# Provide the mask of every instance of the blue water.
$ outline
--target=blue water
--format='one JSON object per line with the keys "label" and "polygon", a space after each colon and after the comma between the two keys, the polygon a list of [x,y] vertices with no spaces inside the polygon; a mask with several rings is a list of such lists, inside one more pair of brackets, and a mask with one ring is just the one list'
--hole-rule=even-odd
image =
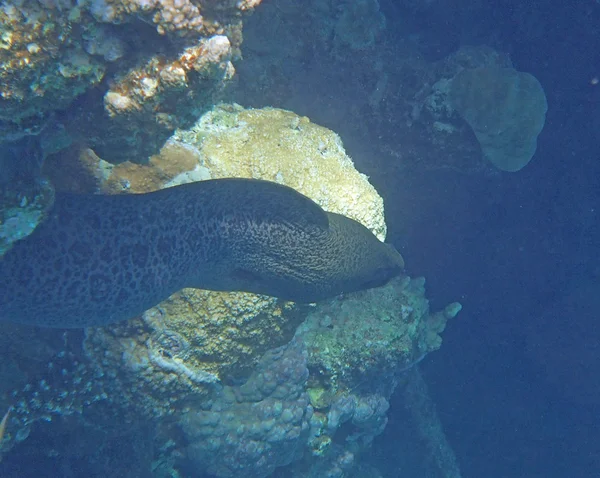
{"label": "blue water", "polygon": [[[461,297],[463,312],[445,333],[443,348],[422,365],[448,437],[458,457],[463,477],[591,477],[600,475],[600,397],[595,386],[600,376],[599,322],[600,303],[594,300],[584,312],[573,315],[562,299],[574,289],[589,287],[586,294],[599,295],[600,201],[600,92],[595,80],[600,73],[597,53],[600,47],[600,5],[596,2],[507,2],[448,3],[443,10],[413,20],[415,27],[433,46],[425,54],[436,54],[435,45],[485,42],[510,53],[516,68],[533,73],[544,86],[549,108],[534,160],[520,173],[489,179],[469,178],[459,175],[430,175],[414,187],[418,194],[438,196],[413,230],[403,240],[411,268],[427,276],[431,298],[442,303],[452,297]],[[538,336],[556,338],[556,348],[545,348],[546,357],[532,356],[529,349]],[[377,444],[392,453],[395,434],[403,434],[403,423],[392,423]],[[574,328],[583,330],[579,345],[560,338]],[[563,363],[568,364],[565,377],[555,378]]]}
{"label": "blue water", "polygon": [[[412,175],[409,179],[391,178],[360,158],[370,147],[351,132],[344,133],[344,120],[333,111],[320,111],[305,104],[290,102],[290,106],[339,131],[349,151],[387,201],[387,210],[399,194],[414,212],[410,229],[401,224],[407,215],[388,216],[391,239],[407,258],[409,273],[426,276],[434,309],[458,298],[465,309],[444,333],[444,345],[420,364],[449,440],[456,453],[463,477],[523,478],[600,477],[600,395],[597,384],[600,380],[600,302],[593,299],[600,294],[600,88],[597,82],[600,75],[600,5],[596,2],[435,2],[418,13],[389,0],[380,2],[388,21],[388,36],[418,35],[422,55],[430,61],[441,59],[463,45],[486,44],[508,53],[516,69],[534,74],[543,85],[550,106],[533,161],[519,173],[485,177],[438,171]],[[407,445],[406,434],[416,434],[404,409],[403,398],[396,395],[390,414],[390,424],[375,444],[371,460],[389,477],[404,476],[407,469],[422,477],[428,472],[402,454],[418,453],[419,445]],[[323,88],[322,96],[343,110],[344,99],[334,97],[327,85],[310,84],[311,92]],[[339,77],[338,91],[348,87]],[[576,296],[579,289],[588,296]],[[578,311],[576,300],[584,303]]]}

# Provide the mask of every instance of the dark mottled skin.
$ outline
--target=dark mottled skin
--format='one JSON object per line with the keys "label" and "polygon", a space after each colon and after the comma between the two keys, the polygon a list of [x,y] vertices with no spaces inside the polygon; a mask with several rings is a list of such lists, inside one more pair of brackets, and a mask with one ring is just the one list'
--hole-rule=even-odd
{"label": "dark mottled skin", "polygon": [[238,179],[224,179],[199,182],[139,195],[98,196],[58,195],[48,219],[27,238],[17,243],[0,261],[0,319],[49,327],[82,327],[102,325],[136,316],[184,287],[260,293],[299,302],[313,302],[339,294],[382,285],[402,271],[402,257],[390,246],[381,242],[365,227],[344,216],[325,212],[311,200],[290,188],[266,181]]}

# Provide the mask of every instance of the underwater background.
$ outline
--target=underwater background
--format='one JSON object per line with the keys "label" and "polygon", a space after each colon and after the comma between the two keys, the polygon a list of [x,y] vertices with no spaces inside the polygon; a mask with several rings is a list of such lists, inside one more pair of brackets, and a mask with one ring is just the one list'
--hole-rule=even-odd
{"label": "underwater background", "polygon": [[0,5],[0,182],[1,192],[0,253],[6,253],[43,221],[56,192],[117,194],[149,191],[196,180],[235,176],[269,179],[292,186],[328,210],[354,218],[399,249],[406,263],[406,274],[384,286],[306,308],[263,296],[212,293],[188,289],[133,320],[100,328],[61,330],[6,322],[0,323],[0,416],[10,407],[0,447],[0,477],[441,477],[592,477],[600,474],[600,327],[599,198],[600,6],[599,2],[411,0],[160,0],[5,0]]}

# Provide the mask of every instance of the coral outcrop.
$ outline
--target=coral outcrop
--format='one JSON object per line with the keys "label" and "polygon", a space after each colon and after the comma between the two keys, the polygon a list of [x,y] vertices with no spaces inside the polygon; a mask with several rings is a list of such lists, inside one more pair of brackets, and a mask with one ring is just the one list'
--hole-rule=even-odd
{"label": "coral outcrop", "polygon": [[[94,130],[91,125],[86,125],[90,132],[82,131],[82,135],[90,137],[92,130],[95,149],[104,159],[115,162],[131,159],[140,161],[157,151],[175,128],[192,124],[200,112],[209,108],[220,98],[227,83],[234,76],[232,45],[225,35],[216,35],[207,39],[201,39],[196,45],[185,48],[176,58],[169,59],[154,57],[141,66],[132,68],[124,74],[117,77],[103,99],[104,109],[109,119]],[[124,143],[128,148],[123,149]]]}
{"label": "coral outcrop", "polygon": [[133,21],[134,17],[140,17],[153,24],[160,34],[171,33],[187,36],[210,36],[225,29],[230,28],[239,21],[240,13],[247,11],[259,4],[261,0],[223,1],[214,0],[200,2],[196,0],[87,0],[83,2],[97,21],[104,23],[120,24]]}
{"label": "coral outcrop", "polygon": [[211,405],[207,409],[191,410],[180,416],[181,427],[190,443],[187,451],[190,459],[200,467],[219,477],[236,477],[241,475],[258,478],[270,475],[275,468],[286,465],[301,456],[308,435],[312,409],[304,386],[308,377],[307,356],[304,345],[299,341],[292,342],[265,354],[248,380],[242,386],[226,386],[214,396]]}
{"label": "coral outcrop", "polygon": [[467,122],[473,130],[487,159],[499,169],[512,172],[522,169],[532,158],[537,146],[537,137],[544,125],[547,103],[543,88],[537,79],[531,74],[517,71],[511,68],[481,68],[463,70],[452,79],[449,94],[450,104]]}
{"label": "coral outcrop", "polygon": [[22,137],[40,134],[51,120],[55,111],[69,107],[75,98],[86,90],[99,84],[105,74],[107,63],[104,59],[89,54],[85,49],[83,36],[90,33],[92,24],[72,2],[47,2],[34,0],[29,2],[17,1],[4,1],[0,7],[0,114],[0,141],[15,140]]}
{"label": "coral outcrop", "polygon": [[366,176],[357,172],[352,161],[345,151],[340,137],[328,129],[313,123],[307,118],[288,111],[274,108],[246,109],[235,105],[217,107],[203,116],[191,130],[175,132],[174,140],[200,149],[202,160],[200,167],[213,178],[236,176],[271,180],[294,188],[312,199],[327,211],[343,214],[360,222],[373,231],[380,240],[384,240],[386,231],[383,212],[383,201],[369,183]]}
{"label": "coral outcrop", "polygon": [[[428,302],[425,298],[424,279],[403,277],[392,281],[387,285],[370,293],[362,292],[350,295],[342,300],[329,302],[308,314],[306,321],[299,328],[297,334],[306,342],[309,353],[309,367],[314,377],[319,377],[315,392],[315,408],[321,408],[327,405],[327,397],[336,396],[338,388],[355,390],[364,385],[370,390],[378,390],[383,393],[394,387],[392,378],[400,370],[409,368],[417,363],[427,354],[439,348],[441,341],[439,334],[443,329],[447,320],[454,317],[460,310],[460,305],[454,303],[440,313],[430,315]],[[382,376],[389,376],[391,380],[381,380]],[[378,376],[376,382],[371,381],[373,376]]]}
{"label": "coral outcrop", "polygon": [[[439,348],[441,344],[440,335],[448,320],[456,316],[462,307],[457,303],[449,304],[443,311],[431,313],[424,292],[424,280],[405,277],[393,281],[384,287],[351,295],[339,300],[323,303],[309,314],[306,320],[298,329],[296,336],[305,343],[308,351],[308,368],[310,372],[307,389],[314,412],[308,445],[312,454],[325,458],[316,468],[335,476],[343,476],[345,468],[351,468],[355,455],[370,444],[375,437],[383,431],[387,422],[388,400],[400,382],[404,373],[416,365],[429,353]],[[350,462],[344,467],[338,461],[340,455]],[[339,431],[343,427],[343,436],[339,437]]]}
{"label": "coral outcrop", "polygon": [[[148,154],[156,152],[175,128],[191,124],[200,113],[210,108],[223,92],[234,71],[231,61],[240,55],[241,34],[243,14],[252,10],[261,0],[237,2],[180,0],[143,1],[139,0],[34,0],[30,2],[12,0],[4,2],[0,8],[0,107],[0,141],[15,140],[28,136],[38,137],[47,154],[64,148],[70,141],[98,147],[105,159],[118,162],[127,159],[145,160]],[[64,127],[64,138],[56,138],[56,126]]]}

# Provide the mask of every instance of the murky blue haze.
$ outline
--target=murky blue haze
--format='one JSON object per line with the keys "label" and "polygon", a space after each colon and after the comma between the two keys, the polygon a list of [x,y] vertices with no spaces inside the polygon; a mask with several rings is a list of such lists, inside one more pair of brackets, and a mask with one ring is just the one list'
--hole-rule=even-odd
{"label": "murky blue haze", "polygon": [[[426,275],[432,296],[443,303],[449,297],[461,297],[465,312],[446,332],[443,348],[422,365],[450,441],[458,456],[464,477],[591,477],[600,474],[600,441],[598,379],[600,375],[599,333],[600,291],[598,253],[600,249],[600,93],[598,89],[600,5],[596,2],[505,2],[450,4],[436,15],[414,18],[413,28],[426,38],[425,54],[442,55],[460,43],[486,43],[509,53],[517,69],[533,73],[545,87],[549,108],[534,161],[518,174],[474,181],[456,174],[430,178],[415,186],[424,197],[433,196],[431,208],[405,240],[404,253],[411,258],[411,268]],[[393,452],[395,433],[401,433],[402,424],[393,419],[377,444],[382,457]],[[538,353],[532,350],[538,342],[554,344],[539,347]],[[584,297],[573,291],[584,290]]]}
{"label": "murky blue haze", "polygon": [[[600,5],[596,2],[439,2],[419,15],[390,1],[380,3],[387,19],[389,36],[395,27],[402,38],[408,31],[419,38],[422,55],[431,60],[440,59],[464,45],[486,44],[509,54],[516,69],[534,74],[544,86],[549,108],[534,160],[519,173],[480,177],[448,172],[431,172],[411,177],[403,197],[417,218],[410,229],[395,230],[394,216],[388,217],[392,239],[409,260],[409,273],[425,275],[433,303],[439,305],[457,297],[465,307],[459,318],[446,329],[443,347],[421,366],[464,477],[590,477],[600,474],[600,390],[598,386],[600,370],[600,326],[596,318],[600,315],[600,219],[600,92],[598,88],[600,36]],[[406,444],[408,415],[403,412],[402,397],[395,397],[389,424],[383,435],[374,442],[373,461],[390,476],[426,476],[427,472],[400,452]],[[369,149],[351,134],[344,135],[344,123],[330,111],[321,112],[322,121],[337,128],[355,159]],[[362,164],[385,199],[390,178],[378,177],[378,171]],[[299,103],[295,109],[316,116]]]}

